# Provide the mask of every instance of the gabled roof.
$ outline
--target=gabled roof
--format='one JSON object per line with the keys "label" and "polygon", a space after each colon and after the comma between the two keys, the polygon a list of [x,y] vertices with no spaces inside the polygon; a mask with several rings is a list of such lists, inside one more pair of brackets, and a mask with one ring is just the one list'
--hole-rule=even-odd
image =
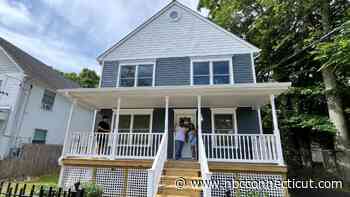
{"label": "gabled roof", "polygon": [[61,74],[39,60],[33,57],[24,51],[2,38],[0,36],[0,47],[9,55],[16,65],[18,65],[24,72],[24,73],[32,78],[45,84],[49,87],[55,90],[60,89],[79,88],[80,86],[76,83],[68,79],[64,78]]}
{"label": "gabled roof", "polygon": [[[188,7],[182,4],[175,0],[170,3],[154,15],[149,19],[139,26],[118,42],[100,55],[97,58],[98,61],[102,61],[105,57],[121,46],[153,22],[160,17],[166,12],[173,7],[176,6],[180,7],[181,9],[199,19],[208,25],[218,30],[224,34],[221,35],[226,35],[230,37],[232,39],[238,42],[247,48],[251,52],[258,52],[261,50],[260,49],[241,38],[235,35],[221,27],[212,22],[208,19],[204,17],[200,14]],[[153,39],[157,39],[156,37]]]}

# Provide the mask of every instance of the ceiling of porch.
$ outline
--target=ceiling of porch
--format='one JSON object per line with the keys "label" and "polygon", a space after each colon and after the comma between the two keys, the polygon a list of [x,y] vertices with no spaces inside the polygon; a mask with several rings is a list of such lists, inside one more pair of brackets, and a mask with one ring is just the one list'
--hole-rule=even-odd
{"label": "ceiling of porch", "polygon": [[152,108],[165,107],[165,97],[169,96],[169,107],[184,108],[192,108],[197,107],[197,96],[201,96],[201,106],[204,107],[222,108],[240,106],[251,106],[264,105],[269,103],[270,95],[278,95],[285,91],[290,85],[289,83],[266,83],[262,84],[249,84],[214,86],[206,86],[162,87],[118,88],[107,88],[85,89],[59,90],[69,97],[77,100],[77,102],[97,109],[106,108],[116,108],[118,98],[121,98],[121,108]]}

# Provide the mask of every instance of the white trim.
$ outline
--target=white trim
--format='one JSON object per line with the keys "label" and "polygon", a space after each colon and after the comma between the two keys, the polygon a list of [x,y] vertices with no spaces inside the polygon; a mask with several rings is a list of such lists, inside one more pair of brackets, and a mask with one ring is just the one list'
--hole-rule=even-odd
{"label": "white trim", "polygon": [[118,74],[116,87],[120,88],[121,67],[124,66],[135,66],[134,82],[134,86],[131,87],[146,87],[144,86],[139,86],[137,85],[138,79],[138,74],[139,66],[142,65],[152,65],[152,85],[150,86],[145,86],[148,87],[155,87],[155,81],[156,63],[155,61],[149,62],[134,62],[134,64],[131,60],[130,62],[119,64],[118,69]]}
{"label": "white trim", "polygon": [[101,77],[100,78],[98,87],[101,88],[102,84],[103,77],[104,65],[105,61],[103,60],[101,64],[102,64],[101,75],[100,74]]}
{"label": "white trim", "polygon": [[256,83],[256,74],[255,67],[254,56],[252,52],[251,54],[251,63],[252,67],[253,79],[254,83]]}
{"label": "white trim", "polygon": [[207,62],[209,62],[209,84],[207,85],[224,85],[222,84],[214,84],[214,69],[213,64],[214,62],[225,61],[229,62],[229,83],[227,84],[234,84],[233,68],[232,55],[230,56],[216,56],[206,57],[202,57],[194,56],[196,57],[191,57],[190,70],[190,82],[191,86],[199,86],[194,84],[194,79],[193,81],[194,73],[193,69],[194,67],[194,63]]}
{"label": "white trim", "polygon": [[[125,115],[132,114],[143,115],[152,114],[154,110],[153,108],[151,109],[120,109],[120,114]],[[113,111],[117,111],[117,109],[113,109]]]}
{"label": "white trim", "polygon": [[241,38],[235,35],[214,23],[209,20],[198,13],[180,3],[176,1],[173,1],[159,11],[154,15],[139,26],[118,42],[111,47],[106,50],[100,55],[97,58],[98,61],[100,61],[106,57],[109,54],[116,48],[120,46],[132,37],[137,33],[160,16],[165,12],[175,5],[177,5],[187,11],[194,16],[207,23],[217,29],[230,36],[234,39],[241,43],[249,48],[251,52],[258,52],[261,50],[260,49]]}
{"label": "white trim", "polygon": [[177,115],[183,115],[188,114],[193,115],[191,114],[196,114],[196,109],[174,109],[174,114]]}
{"label": "white trim", "polygon": [[259,125],[260,134],[263,134],[262,117],[261,116],[261,107],[259,106],[257,110],[258,111],[258,115]]}
{"label": "white trim", "polygon": [[18,63],[17,65],[17,62],[13,59],[11,55],[8,54],[6,50],[2,47],[0,45],[0,48],[4,53],[10,60],[10,62],[11,60],[13,64],[14,62],[14,64],[17,68],[17,70],[18,68],[20,72],[24,73],[24,71],[21,66],[20,67]]}
{"label": "white trim", "polygon": [[[153,113],[154,109],[121,109],[119,108],[121,107],[117,107],[117,109],[113,109],[113,113],[115,113],[119,114],[118,117],[118,125],[115,126],[119,129],[119,116],[122,115],[130,115],[131,120],[130,118],[129,132],[132,133],[133,133],[133,129],[134,117],[136,115],[149,115],[150,119],[149,128],[149,133],[152,133],[153,119]],[[119,100],[118,103],[120,103]],[[120,111],[119,112],[119,113],[116,112]],[[120,106],[120,104],[118,105]],[[118,130],[117,131],[118,133]]]}
{"label": "white trim", "polygon": [[236,114],[237,107],[233,108],[211,108],[211,120],[212,126],[211,133],[216,133],[215,130],[215,115],[218,114],[227,114],[232,115],[233,121],[233,128],[232,128],[235,134],[239,133],[238,132],[237,117],[237,112]]}

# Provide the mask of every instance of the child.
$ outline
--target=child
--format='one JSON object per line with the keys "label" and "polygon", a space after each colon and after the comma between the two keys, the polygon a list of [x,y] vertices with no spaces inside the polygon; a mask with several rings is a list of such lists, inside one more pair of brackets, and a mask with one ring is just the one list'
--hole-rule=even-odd
{"label": "child", "polygon": [[189,142],[191,146],[192,158],[194,160],[196,160],[197,156],[197,135],[195,126],[191,123],[189,131]]}

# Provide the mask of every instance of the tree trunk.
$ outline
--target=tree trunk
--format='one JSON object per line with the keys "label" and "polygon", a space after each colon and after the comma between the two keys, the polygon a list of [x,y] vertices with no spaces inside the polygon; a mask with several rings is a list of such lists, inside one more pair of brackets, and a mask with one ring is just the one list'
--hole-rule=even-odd
{"label": "tree trunk", "polygon": [[[331,68],[324,68],[322,72],[323,79],[326,91],[326,96],[328,108],[329,116],[331,121],[334,125],[337,131],[336,133],[335,142],[336,160],[338,171],[341,177],[348,183],[350,183],[350,143],[348,133],[348,129],[346,123],[342,104],[342,100],[339,95],[334,93],[337,88],[337,84],[336,77],[334,73]],[[325,34],[330,31],[329,10],[330,2],[325,0],[322,5],[321,8],[322,21],[323,29]]]}

